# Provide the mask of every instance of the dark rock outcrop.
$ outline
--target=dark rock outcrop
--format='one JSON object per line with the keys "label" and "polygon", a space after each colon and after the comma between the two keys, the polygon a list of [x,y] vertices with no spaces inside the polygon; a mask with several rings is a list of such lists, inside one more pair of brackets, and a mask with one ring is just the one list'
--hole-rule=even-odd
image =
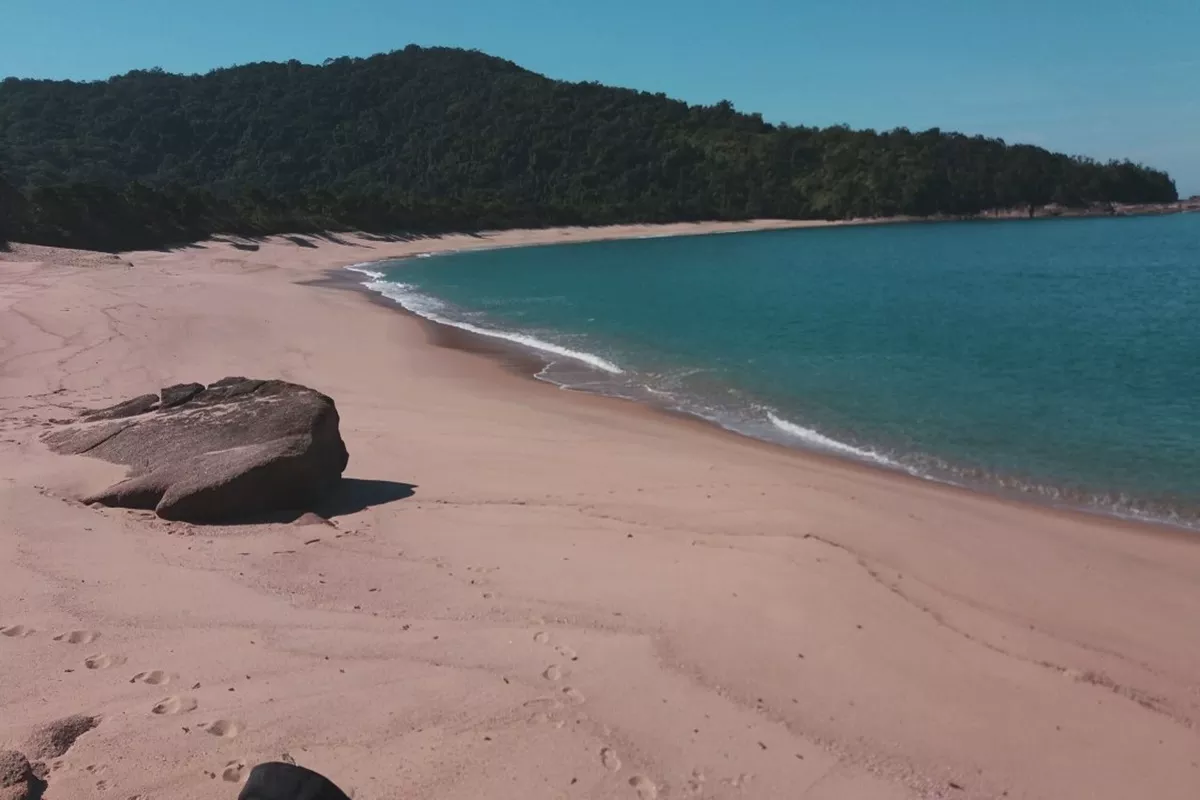
{"label": "dark rock outcrop", "polygon": [[0,750],[0,789],[8,788],[25,782],[32,771],[27,758],[20,752],[9,750]]}
{"label": "dark rock outcrop", "polygon": [[198,383],[190,383],[188,384],[178,384],[161,389],[161,408],[171,408],[180,405],[192,399],[197,395],[205,390],[205,385]]}
{"label": "dark rock outcrop", "polygon": [[149,394],[134,398],[104,409],[87,412],[83,415],[86,421],[97,421],[121,419],[130,417],[145,413],[158,407],[159,403],[159,395]]}
{"label": "dark rock outcrop", "polygon": [[21,752],[3,749],[0,753],[0,800],[29,800],[40,797],[45,785],[34,772],[29,762]]}
{"label": "dark rock outcrop", "polygon": [[84,501],[119,507],[153,509],[165,519],[208,522],[246,518],[277,511],[309,509],[336,486],[349,459],[339,431],[339,418],[332,399],[307,387],[278,380],[257,380],[238,377],[222,379],[205,387],[199,384],[183,384],[165,388],[160,396],[149,395],[83,415],[82,422],[47,434],[45,440],[57,453],[89,455],[131,467],[129,478]]}

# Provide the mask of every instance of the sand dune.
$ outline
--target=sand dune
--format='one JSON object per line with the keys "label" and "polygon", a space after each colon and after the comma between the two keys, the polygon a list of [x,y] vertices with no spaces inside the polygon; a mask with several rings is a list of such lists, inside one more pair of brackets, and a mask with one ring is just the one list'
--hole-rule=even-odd
{"label": "sand dune", "polygon": [[[326,269],[419,251],[695,231],[698,227],[523,232],[402,242],[344,236],[218,242],[112,258],[15,247],[0,268],[0,747],[21,747],[39,726],[80,713],[100,720],[47,764],[48,798],[233,798],[253,763],[285,756],[324,773],[358,798],[1066,798],[1200,797],[1200,548],[1191,536],[1014,504],[758,443],[615,400],[575,395],[518,376],[480,355],[432,345],[426,325],[327,281]],[[50,455],[37,437],[74,413],[175,383],[241,374],[299,381],[336,398],[351,459],[345,489],[326,524],[192,527],[143,513],[85,507],[72,499],[113,482],[123,469],[91,459]]]}

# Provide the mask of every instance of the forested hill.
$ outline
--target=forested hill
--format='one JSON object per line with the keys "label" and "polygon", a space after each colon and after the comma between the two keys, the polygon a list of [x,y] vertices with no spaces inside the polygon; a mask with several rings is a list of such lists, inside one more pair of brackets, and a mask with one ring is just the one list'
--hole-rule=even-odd
{"label": "forested hill", "polygon": [[190,77],[146,70],[92,83],[7,79],[0,83],[0,219],[10,236],[114,248],[192,238],[216,231],[263,232],[331,226],[429,231],[496,226],[771,217],[808,218],[907,215],[968,215],[987,209],[1056,203],[1072,206],[1101,202],[1162,202],[1177,199],[1174,184],[1165,173],[1126,162],[1103,164],[997,140],[929,130],[877,132],[770,125],[757,114],[737,113],[730,103],[694,107],[659,94],[548,79],[503,60],[467,50],[410,48],[365,59],[342,58],[320,65],[257,63]]}

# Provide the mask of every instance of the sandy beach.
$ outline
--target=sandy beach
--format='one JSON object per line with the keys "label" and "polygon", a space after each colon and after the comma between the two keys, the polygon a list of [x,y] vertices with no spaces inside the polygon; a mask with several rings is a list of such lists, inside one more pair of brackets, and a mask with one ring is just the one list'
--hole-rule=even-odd
{"label": "sandy beach", "polygon": [[[97,716],[100,724],[49,764],[47,798],[234,799],[250,765],[284,756],[324,773],[359,800],[402,798],[809,798],[1055,798],[1200,798],[1200,542],[1190,534],[1024,505],[755,441],[619,400],[573,393],[524,377],[485,355],[439,345],[427,324],[329,280],[329,269],[419,252],[790,226],[762,223],[539,230],[394,241],[345,234],[228,241],[112,256],[16,245],[0,258],[0,745],[20,748],[34,727],[77,712]],[[49,453],[39,436],[78,413],[183,381],[210,382],[228,375],[286,378],[334,397],[351,461],[327,525],[190,526],[131,511],[87,507],[76,499],[121,477],[121,466]]]}

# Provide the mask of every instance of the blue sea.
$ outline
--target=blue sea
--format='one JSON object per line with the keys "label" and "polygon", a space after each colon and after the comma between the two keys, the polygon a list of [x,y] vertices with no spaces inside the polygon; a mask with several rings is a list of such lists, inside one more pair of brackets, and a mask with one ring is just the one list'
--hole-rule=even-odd
{"label": "blue sea", "polygon": [[884,225],[614,241],[452,253],[368,266],[369,286],[418,315],[526,347],[545,362],[539,377],[573,389],[617,395],[687,412],[742,434],[841,456],[934,479],[1128,517],[1200,528],[1200,214],[1154,217]]}

